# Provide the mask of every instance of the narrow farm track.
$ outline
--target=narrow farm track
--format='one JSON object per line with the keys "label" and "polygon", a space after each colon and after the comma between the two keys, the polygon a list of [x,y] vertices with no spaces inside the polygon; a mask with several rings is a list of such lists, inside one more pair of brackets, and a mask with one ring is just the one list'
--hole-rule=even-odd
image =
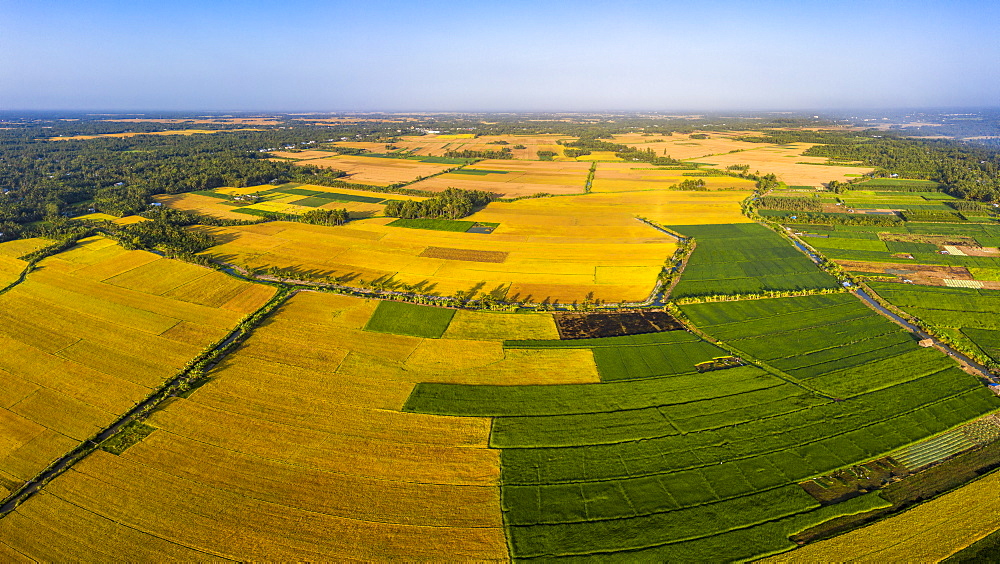
{"label": "narrow farm track", "polygon": [[[975,375],[996,382],[998,378],[990,369],[935,338],[931,334],[888,309],[867,291],[859,288],[853,288],[850,293],[878,313],[911,332],[920,340],[931,339],[933,342],[933,346],[953,358],[961,365]],[[817,264],[821,264],[825,259],[820,252],[809,248],[803,241],[793,234],[787,234],[795,246]]]}
{"label": "narrow farm track", "polygon": [[277,294],[258,309],[249,315],[223,339],[195,358],[176,376],[166,382],[144,400],[135,406],[110,425],[51,464],[44,470],[19,488],[0,505],[0,519],[12,512],[22,503],[41,490],[43,486],[68,470],[99,448],[101,444],[131,423],[143,420],[163,402],[183,391],[193,382],[201,378],[205,371],[216,365],[240,343],[278,307],[294,295],[298,290],[285,291]]}

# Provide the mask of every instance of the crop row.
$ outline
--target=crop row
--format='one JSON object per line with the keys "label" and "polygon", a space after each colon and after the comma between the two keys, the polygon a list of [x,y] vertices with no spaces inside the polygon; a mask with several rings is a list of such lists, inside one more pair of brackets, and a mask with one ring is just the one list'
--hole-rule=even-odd
{"label": "crop row", "polygon": [[695,238],[697,246],[688,263],[680,281],[672,292],[675,297],[721,294],[737,294],[754,293],[771,290],[794,290],[812,288],[835,288],[836,280],[821,271],[805,256],[779,235],[758,223],[746,224],[686,226],[674,226],[674,230]]}

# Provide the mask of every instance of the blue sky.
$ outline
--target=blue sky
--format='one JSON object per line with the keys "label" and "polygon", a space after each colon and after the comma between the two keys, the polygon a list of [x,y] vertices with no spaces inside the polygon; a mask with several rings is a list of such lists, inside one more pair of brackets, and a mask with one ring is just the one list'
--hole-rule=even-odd
{"label": "blue sky", "polygon": [[440,111],[753,110],[1000,105],[1000,2],[990,1],[668,1],[604,1],[404,2],[358,0],[214,1],[0,0],[0,109],[283,111]]}

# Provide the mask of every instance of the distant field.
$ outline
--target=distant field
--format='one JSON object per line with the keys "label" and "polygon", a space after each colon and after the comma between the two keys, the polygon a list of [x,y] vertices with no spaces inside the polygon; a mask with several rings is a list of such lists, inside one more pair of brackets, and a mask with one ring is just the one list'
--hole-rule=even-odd
{"label": "distant field", "polygon": [[[174,195],[159,195],[154,200],[172,208],[221,218],[247,220],[260,211],[298,215],[316,208],[331,209],[346,209],[356,217],[367,217],[381,214],[384,207],[383,203],[386,199],[405,200],[422,200],[426,198],[343,188],[333,188],[315,185],[290,183],[278,186],[265,185],[242,188],[220,188],[212,192],[193,192]],[[242,194],[259,194],[262,198],[260,202],[253,204],[238,204],[230,198]]]}
{"label": "distant field", "polygon": [[[540,162],[501,160],[485,160],[455,172],[442,175],[412,184],[411,188],[434,191],[441,191],[450,187],[495,192],[508,197],[515,197],[533,195],[538,193],[561,194],[574,194],[583,193],[590,166],[586,163],[560,162]],[[480,170],[484,174],[474,174]]]}
{"label": "distant field", "polygon": [[[100,138],[125,138],[143,135],[186,135],[223,133],[229,131],[260,131],[256,129],[245,129],[235,129],[213,130],[197,129],[175,130],[152,132],[131,132],[115,133],[92,135],[80,135],[65,137],[50,137],[44,139],[53,141],[76,140],[86,140]],[[205,123],[214,123],[206,121]]]}
{"label": "distant field", "polygon": [[350,155],[338,155],[329,152],[312,150],[294,153],[289,153],[278,151],[271,154],[285,158],[296,159],[296,164],[315,166],[340,170],[348,173],[344,181],[381,186],[403,182],[410,182],[420,177],[433,175],[456,165],[431,163],[408,159],[397,159]]}
{"label": "distant field", "polygon": [[0,416],[6,423],[0,427],[0,493],[5,495],[57,458],[104,427],[150,393],[152,389],[176,373],[205,347],[226,335],[243,317],[264,303],[273,292],[272,288],[241,282],[213,270],[168,259],[142,251],[126,251],[106,238],[94,237],[69,250],[46,259],[21,284],[0,296],[0,402]]}
{"label": "distant field", "polygon": [[[551,151],[557,154],[556,160],[574,160],[562,156],[563,147],[555,143],[560,139],[573,139],[565,135],[511,135],[481,136],[474,139],[470,136],[460,137],[448,135],[426,135],[424,136],[406,136],[394,144],[398,149],[393,150],[406,151],[418,155],[442,156],[447,150],[497,151],[503,148],[510,148],[514,158],[520,160],[538,160],[537,151]],[[334,145],[355,148],[359,148],[374,152],[385,152],[385,144],[373,143],[338,142]],[[523,149],[515,148],[523,144]],[[506,144],[496,143],[503,140]]]}
{"label": "distant field", "polygon": [[[306,272],[352,277],[352,283],[383,278],[411,285],[424,292],[448,295],[476,288],[484,293],[498,289],[509,297],[530,298],[536,303],[546,300],[581,301],[591,292],[602,301],[641,300],[649,296],[663,265],[676,247],[674,239],[635,219],[640,215],[664,224],[684,224],[711,221],[750,221],[740,213],[739,202],[745,195],[737,192],[637,192],[624,195],[596,194],[492,203],[464,221],[500,224],[492,234],[466,233],[392,227],[386,217],[356,221],[342,227],[328,227],[279,222],[256,226],[209,229],[222,237],[223,243],[205,253],[227,261],[262,269],[270,266],[299,268]],[[488,261],[452,260],[424,252],[431,247],[495,256],[506,252],[503,262]]]}
{"label": "distant field", "polygon": [[707,190],[754,190],[755,182],[744,179],[725,176],[693,176],[692,171],[680,170],[663,170],[645,163],[599,163],[597,168],[593,183],[592,192],[614,192],[644,190],[663,190],[687,180],[705,180]]}

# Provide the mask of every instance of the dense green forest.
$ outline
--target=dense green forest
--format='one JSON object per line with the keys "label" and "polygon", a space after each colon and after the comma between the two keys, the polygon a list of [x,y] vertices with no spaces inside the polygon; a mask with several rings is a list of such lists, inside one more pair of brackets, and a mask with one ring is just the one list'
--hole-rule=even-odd
{"label": "dense green forest", "polygon": [[929,179],[943,184],[946,192],[961,198],[991,202],[1000,202],[1000,152],[985,146],[948,140],[907,138],[881,132],[865,131],[803,131],[772,131],[759,136],[748,136],[740,138],[745,141],[787,144],[795,142],[822,143],[805,151],[803,155],[827,157],[834,162],[848,162],[857,161],[876,168],[875,177],[889,177],[895,175],[905,178]]}
{"label": "dense green forest", "polygon": [[26,231],[26,225],[40,220],[75,215],[93,210],[120,216],[145,210],[153,194],[170,194],[232,186],[246,186],[293,181],[318,184],[334,184],[343,174],[339,171],[268,160],[266,150],[303,146],[340,138],[363,139],[384,134],[389,125],[352,126],[334,130],[328,127],[271,128],[258,131],[228,131],[210,134],[129,137],[80,140],[46,141],[46,137],[121,131],[122,124],[72,122],[50,126],[30,125],[0,131],[0,234],[0,240],[16,238]]}

